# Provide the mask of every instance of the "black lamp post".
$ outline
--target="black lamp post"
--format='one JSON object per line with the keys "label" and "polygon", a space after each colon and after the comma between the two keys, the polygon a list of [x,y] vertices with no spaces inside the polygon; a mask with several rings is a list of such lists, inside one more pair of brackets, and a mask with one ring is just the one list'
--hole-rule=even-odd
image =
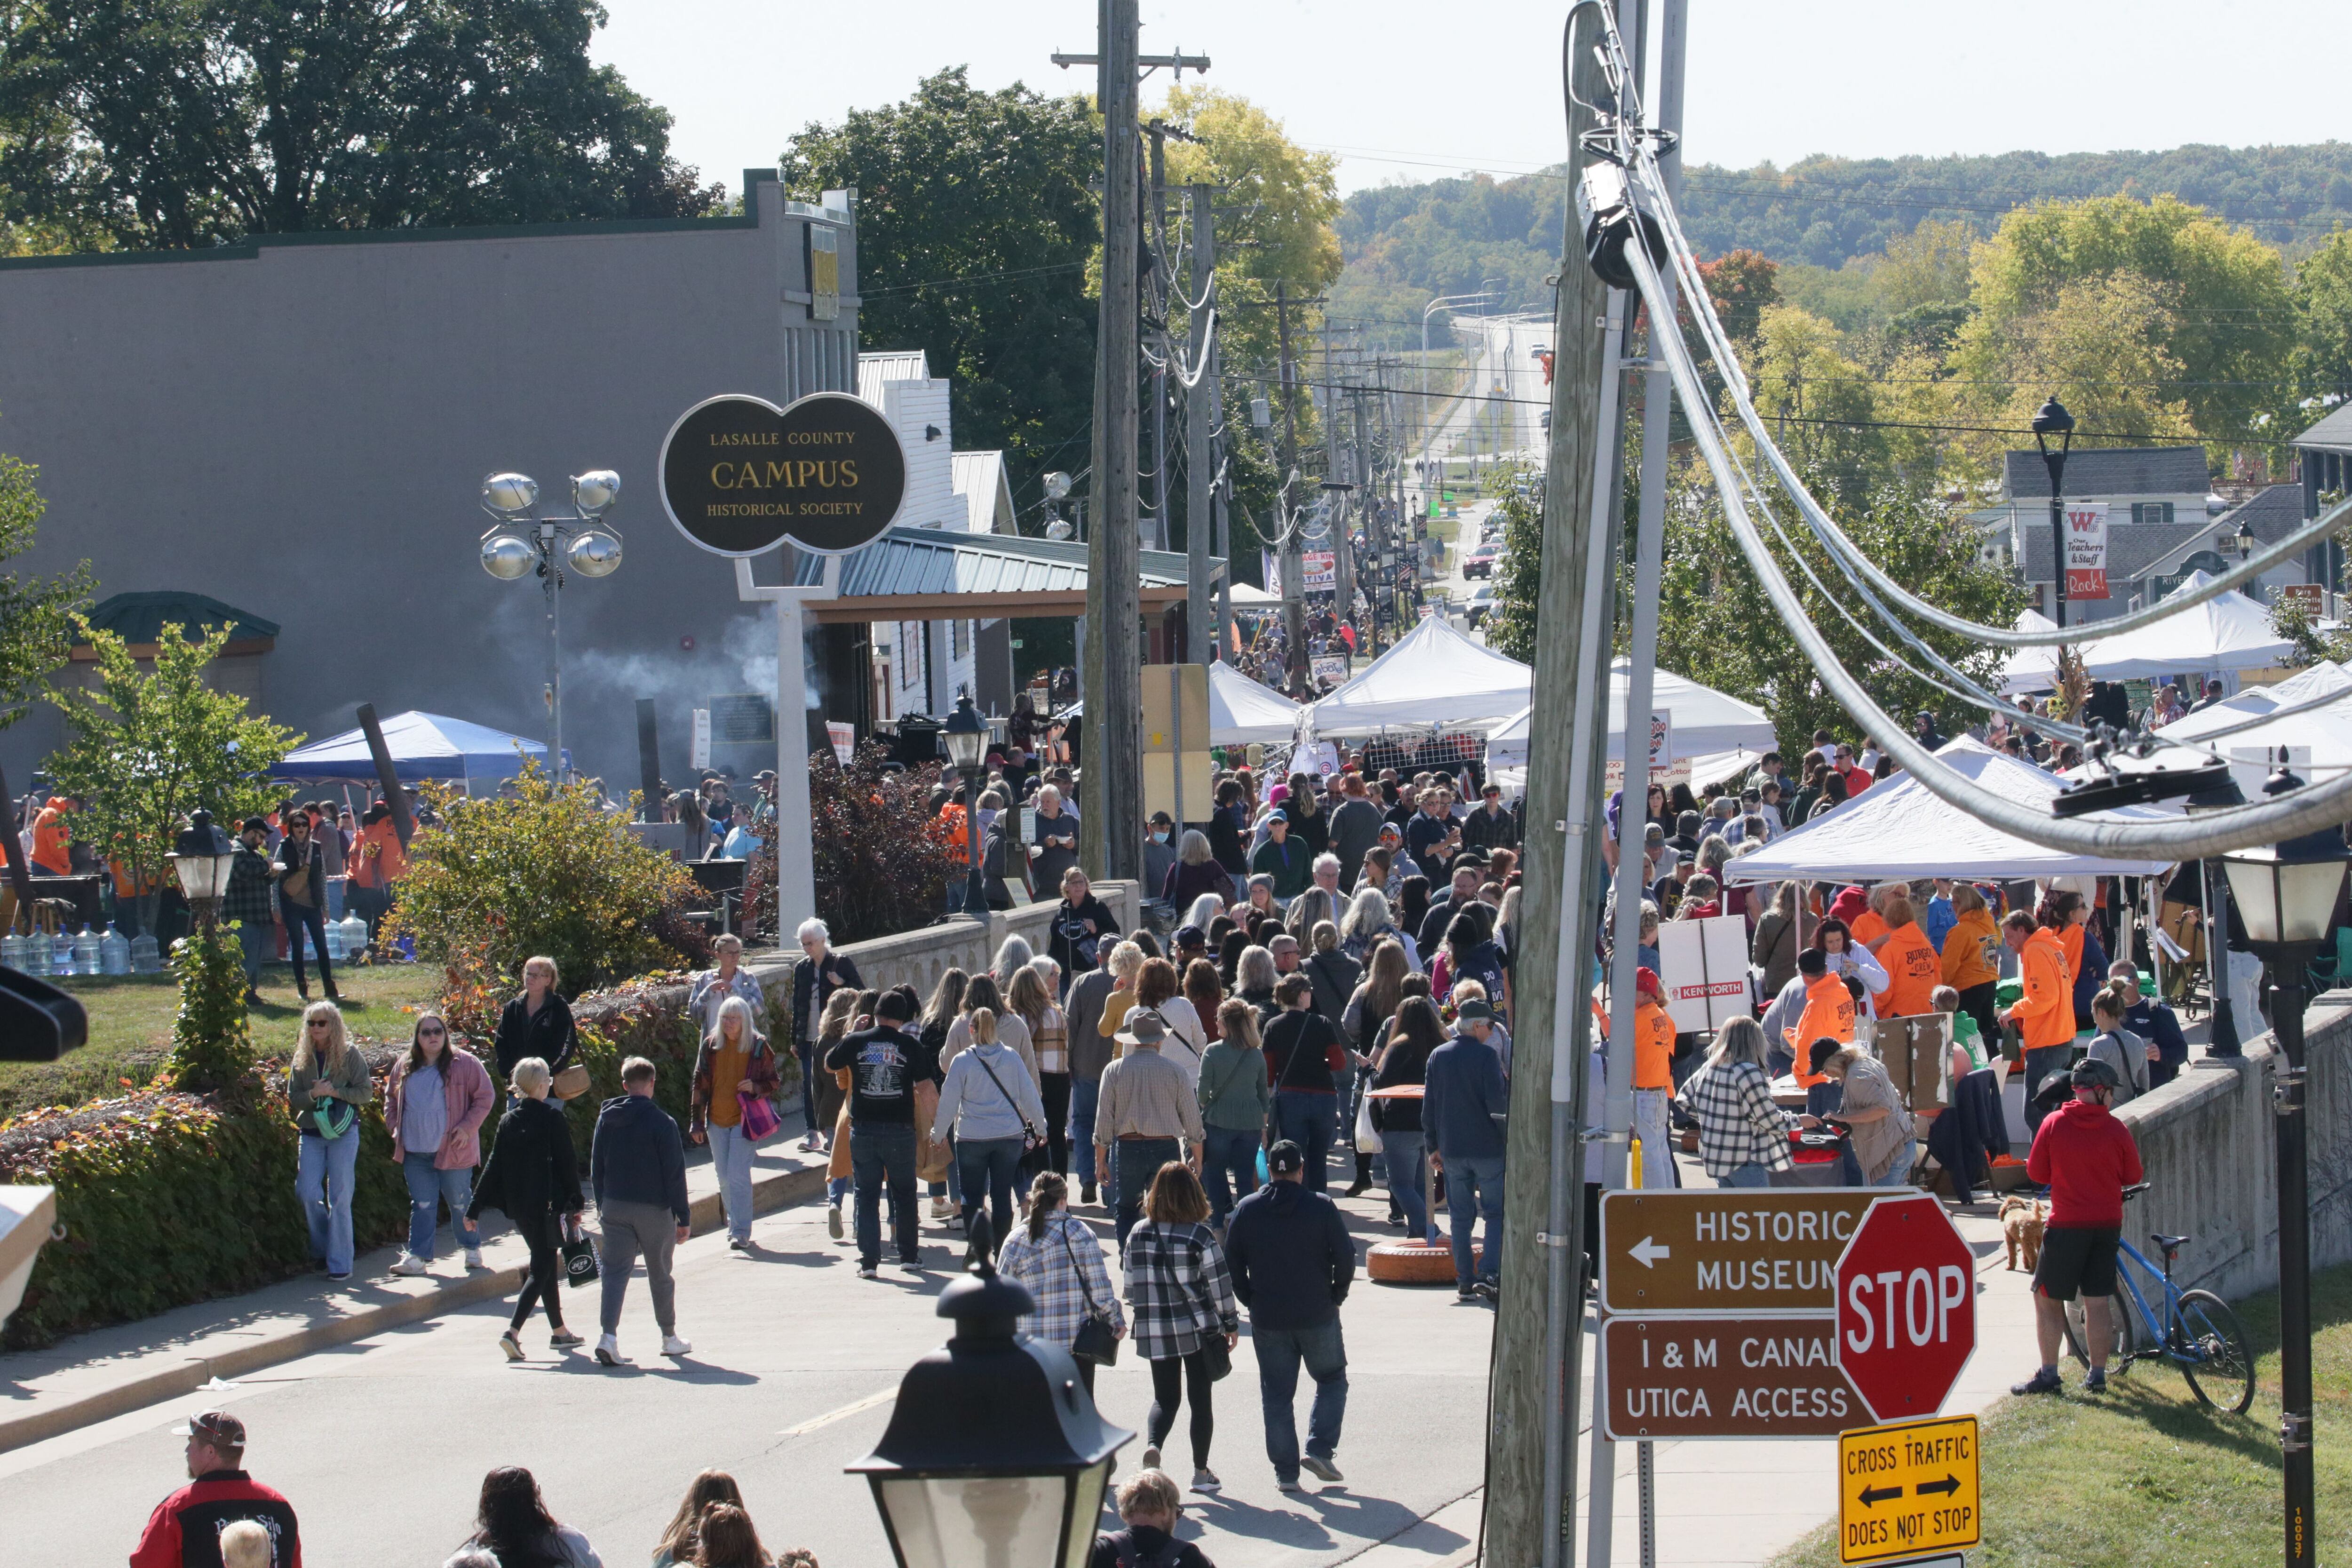
{"label": "black lamp post", "polygon": [[207,928],[214,923],[217,905],[227,890],[236,844],[216,826],[209,811],[200,806],[192,815],[188,826],[177,837],[170,860],[194,917]]}
{"label": "black lamp post", "polygon": [[[2063,475],[2075,425],[2074,417],[2053,395],[2032,420],[2032,428],[2049,473],[2051,492],[2050,513],[2053,546],[2054,621],[2058,627],[2064,627],[2066,585],[2065,539],[2063,502]],[[2059,438],[2058,447],[2053,451],[2049,441],[2053,435]]]}
{"label": "black lamp post", "polygon": [[[2341,829],[2328,828],[2280,845],[2230,852],[2222,860],[2252,945],[2266,964],[2272,982],[2272,1026],[2284,1063],[2277,1070],[2274,1100],[2281,1304],[2280,1308],[2285,1560],[2288,1568],[2303,1568],[2315,1562],[2315,1481],[2312,1450],[2312,1373],[2305,1064],[2303,1015],[2306,965],[2326,939],[2345,879],[2348,857]],[[2264,795],[2277,796],[2302,786],[2303,781],[2283,767],[2265,784]]]}
{"label": "black lamp post", "polygon": [[[2202,912],[2212,1005],[2207,1056],[2230,1059],[2242,1056],[2242,1037],[2234,1019],[2233,994],[2229,974],[2229,941],[2232,926],[2229,907],[2230,887],[2226,876],[2216,874],[2213,861],[2201,862],[2200,883],[2204,894]],[[2234,778],[2224,776],[2218,784],[2188,796],[2183,805],[2190,816],[2247,804]]]}
{"label": "black lamp post", "polygon": [[914,1363],[903,1378],[890,1423],[874,1453],[846,1468],[867,1478],[899,1568],[1084,1568],[1092,1547],[1113,1456],[1134,1434],[1103,1422],[1071,1356],[1062,1347],[1015,1335],[1016,1320],[1034,1305],[1026,1289],[994,1274],[983,1220],[968,1275],[942,1291],[937,1311],[957,1324],[950,1342]]}
{"label": "black lamp post", "polygon": [[961,777],[969,865],[968,881],[964,902],[965,912],[984,920],[986,916],[986,899],[982,866],[978,810],[979,784],[989,733],[988,726],[979,714],[968,694],[959,699],[955,708],[945,722],[941,734],[951,763]]}

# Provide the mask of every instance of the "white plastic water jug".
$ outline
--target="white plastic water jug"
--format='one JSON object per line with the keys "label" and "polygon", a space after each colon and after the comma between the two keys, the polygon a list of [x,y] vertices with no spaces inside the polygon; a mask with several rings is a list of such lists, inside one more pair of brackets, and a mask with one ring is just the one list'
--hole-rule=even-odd
{"label": "white plastic water jug", "polygon": [[74,972],[78,977],[97,977],[101,972],[100,937],[86,922],[75,942]]}
{"label": "white plastic water jug", "polygon": [[160,973],[163,966],[158,942],[152,932],[143,930],[130,941],[131,973],[137,974],[149,974]]}
{"label": "white plastic water jug", "polygon": [[131,973],[131,945],[129,940],[123,937],[117,927],[110,924],[100,942],[100,973],[106,975],[126,975]]}

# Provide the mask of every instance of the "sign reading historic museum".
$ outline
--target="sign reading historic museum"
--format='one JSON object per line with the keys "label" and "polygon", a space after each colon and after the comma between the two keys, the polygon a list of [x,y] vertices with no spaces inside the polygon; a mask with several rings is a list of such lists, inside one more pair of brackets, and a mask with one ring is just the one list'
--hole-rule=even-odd
{"label": "sign reading historic museum", "polygon": [[1866,1189],[1761,1190],[1750,1189],[1694,1189],[1677,1192],[1606,1192],[1601,1200],[1601,1294],[1604,1310],[1613,1313],[1688,1313],[1835,1312],[1837,1262],[1876,1194]]}
{"label": "sign reading historic museum", "polygon": [[1878,1563],[1978,1544],[1981,1532],[1978,1421],[1972,1415],[1853,1430],[1841,1434],[1839,1447],[1840,1562],[1848,1564]]}
{"label": "sign reading historic museum", "polygon": [[1799,1317],[1723,1318],[1610,1316],[1601,1319],[1605,1434],[1616,1441],[1717,1438],[1832,1437],[1867,1416],[1866,1407],[1837,1361],[1835,1320],[1825,1313]]}
{"label": "sign reading historic museum", "polygon": [[660,455],[664,505],[677,526],[698,547],[727,556],[756,555],[787,540],[803,550],[832,555],[856,550],[879,537],[895,520],[906,492],[907,459],[897,433],[879,410],[847,393],[812,393],[782,409],[756,396],[730,395],[711,398],[688,409],[670,430]]}

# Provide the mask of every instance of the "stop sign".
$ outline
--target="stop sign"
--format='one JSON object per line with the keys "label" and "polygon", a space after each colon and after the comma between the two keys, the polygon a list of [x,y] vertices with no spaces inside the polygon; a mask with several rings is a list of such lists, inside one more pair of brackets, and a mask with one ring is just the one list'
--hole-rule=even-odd
{"label": "stop sign", "polygon": [[1913,1194],[1874,1200],[1841,1255],[1837,1270],[1837,1342],[1840,1363],[1881,1423],[1930,1415],[1938,1410],[1976,1347],[1974,1258],[1933,1194]]}

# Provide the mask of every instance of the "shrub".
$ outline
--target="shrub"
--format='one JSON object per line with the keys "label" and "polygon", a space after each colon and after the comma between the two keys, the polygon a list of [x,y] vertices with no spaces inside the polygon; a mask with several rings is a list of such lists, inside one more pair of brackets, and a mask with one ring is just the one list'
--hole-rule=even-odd
{"label": "shrub", "polygon": [[240,945],[229,929],[201,921],[188,937],[173,944],[172,964],[179,983],[180,1003],[174,1021],[172,1051],[167,1068],[173,1089],[198,1093],[224,1089],[242,1082],[252,1070],[256,1053],[245,1001],[247,986]]}
{"label": "shrub", "polygon": [[956,859],[934,828],[929,794],[940,779],[936,764],[886,773],[887,751],[871,742],[859,748],[845,769],[829,749],[811,754],[809,772],[816,905],[836,944],[887,935],[929,924],[943,910],[946,879],[958,871]]}
{"label": "shrub", "polygon": [[664,855],[645,846],[601,810],[597,794],[584,785],[559,785],[528,763],[513,797],[469,799],[425,785],[444,825],[415,840],[391,930],[414,935],[421,958],[473,967],[486,961],[491,973],[513,980],[529,956],[545,954],[556,960],[568,995],[674,964],[679,954],[657,934],[696,891],[691,876]]}

